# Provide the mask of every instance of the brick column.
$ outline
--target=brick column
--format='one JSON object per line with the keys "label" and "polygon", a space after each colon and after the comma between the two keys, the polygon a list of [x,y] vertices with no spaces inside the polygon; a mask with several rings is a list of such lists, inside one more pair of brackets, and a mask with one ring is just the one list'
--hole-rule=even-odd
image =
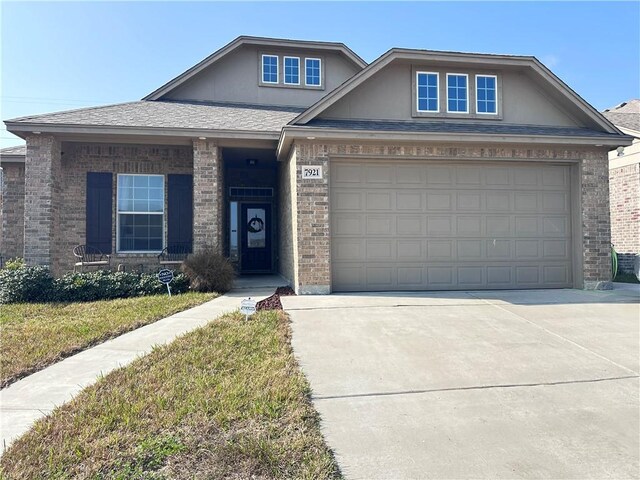
{"label": "brick column", "polygon": [[222,161],[219,149],[215,141],[195,139],[193,143],[193,200],[194,204],[193,227],[193,247],[195,252],[207,246],[213,247],[216,252],[223,253],[223,217],[224,207]]}
{"label": "brick column", "polygon": [[611,289],[611,264],[610,247],[611,241],[610,226],[609,189],[609,175],[608,156],[606,151],[589,152],[582,162],[582,209],[583,243],[583,265],[584,289]]}
{"label": "brick column", "polygon": [[33,265],[37,264],[50,266],[54,274],[58,273],[55,268],[59,260],[55,248],[58,238],[60,195],[61,157],[60,142],[52,136],[42,135],[29,135],[26,140],[25,177],[24,228],[24,257],[27,264]]}
{"label": "brick column", "polygon": [[[324,145],[301,144],[295,145],[297,163],[296,170],[297,188],[298,270],[298,283],[295,287],[296,292],[302,294],[328,294],[331,290],[330,257],[329,200],[329,165],[328,148]],[[322,166],[323,179],[302,180],[302,167],[307,165]]]}

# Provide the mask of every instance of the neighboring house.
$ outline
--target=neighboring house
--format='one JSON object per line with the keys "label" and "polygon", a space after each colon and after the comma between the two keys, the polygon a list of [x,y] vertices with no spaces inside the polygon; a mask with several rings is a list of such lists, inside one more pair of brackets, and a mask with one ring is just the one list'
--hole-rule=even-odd
{"label": "neighboring house", "polygon": [[640,253],[640,99],[634,99],[602,112],[604,116],[610,120],[619,130],[633,138],[633,142],[630,146],[613,150],[609,153],[609,171],[611,215],[611,231],[612,241],[618,254],[620,271],[633,272],[635,259]]}
{"label": "neighboring house", "polygon": [[2,264],[11,257],[18,257],[23,255],[24,237],[23,233],[24,219],[24,174],[26,147],[22,145],[0,149],[0,263]]}
{"label": "neighboring house", "polygon": [[604,287],[611,280],[607,152],[632,141],[533,57],[392,49],[368,65],[344,44],[240,37],[139,101],[6,120],[8,130],[26,140],[24,197],[13,182],[15,205],[3,206],[6,255],[23,255],[29,263],[49,264],[57,275],[72,268],[72,247],[89,243],[114,256],[113,263],[157,265],[156,255],[165,246],[187,245],[197,251],[207,245],[231,257],[241,273],[281,273],[300,294],[342,291]]}

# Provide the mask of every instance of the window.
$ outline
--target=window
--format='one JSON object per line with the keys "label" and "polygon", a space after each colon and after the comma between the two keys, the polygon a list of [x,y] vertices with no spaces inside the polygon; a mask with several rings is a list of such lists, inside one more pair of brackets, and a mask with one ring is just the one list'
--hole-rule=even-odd
{"label": "window", "polygon": [[262,55],[262,79],[263,83],[278,83],[278,57],[270,55]]}
{"label": "window", "polygon": [[468,113],[467,93],[468,91],[467,84],[468,76],[465,74],[447,74],[447,111],[449,112]]}
{"label": "window", "polygon": [[284,83],[287,84],[300,85],[300,59],[296,57],[288,57],[284,56]]}
{"label": "window", "polygon": [[496,87],[497,77],[492,75],[476,75],[476,81],[477,113],[482,114],[497,114],[497,103],[496,97],[497,85]]}
{"label": "window", "polygon": [[311,86],[321,86],[321,60],[316,58],[305,58],[305,81],[306,85]]}
{"label": "window", "polygon": [[438,97],[438,88],[439,78],[437,73],[427,72],[417,72],[417,112],[439,112]]}
{"label": "window", "polygon": [[161,251],[163,247],[164,199],[164,177],[160,175],[118,175],[117,188],[118,236],[118,252],[132,252]]}

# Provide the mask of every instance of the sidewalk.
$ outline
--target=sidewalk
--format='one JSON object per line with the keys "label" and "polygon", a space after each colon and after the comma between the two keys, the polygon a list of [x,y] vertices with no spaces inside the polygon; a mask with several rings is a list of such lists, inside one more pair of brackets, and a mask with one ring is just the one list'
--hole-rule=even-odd
{"label": "sidewalk", "polygon": [[37,419],[49,413],[56,407],[71,399],[84,388],[95,382],[99,377],[128,364],[137,358],[150,352],[154,346],[168,343],[177,337],[206,324],[224,314],[238,309],[242,298],[251,297],[259,300],[273,294],[277,286],[287,284],[281,278],[273,276],[239,279],[234,290],[229,293],[201,305],[178,313],[120,336],[72,356],[20,380],[0,391],[0,451],[4,450],[11,442],[26,432]]}

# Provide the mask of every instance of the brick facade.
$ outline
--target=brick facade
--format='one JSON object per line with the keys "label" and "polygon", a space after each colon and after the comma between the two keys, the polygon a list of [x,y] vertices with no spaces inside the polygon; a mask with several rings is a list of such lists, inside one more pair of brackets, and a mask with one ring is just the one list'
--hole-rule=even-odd
{"label": "brick facade", "polygon": [[[332,155],[368,158],[368,157],[438,159],[533,160],[580,160],[582,210],[581,215],[582,231],[582,263],[584,288],[610,288],[611,275],[608,170],[607,152],[603,149],[588,149],[534,148],[527,147],[505,148],[434,146],[370,145],[336,143],[332,144],[318,144],[307,142],[297,142],[293,147],[297,161],[297,184],[296,201],[298,225],[297,236],[298,281],[294,288],[300,293],[329,293],[331,282],[330,259],[329,200],[330,159]],[[305,165],[323,166],[323,176],[322,180],[301,180],[301,167]]]}
{"label": "brick facade", "polygon": [[629,272],[633,271],[634,258],[640,254],[640,163],[609,169],[610,197],[611,225],[611,240],[618,254],[619,266],[619,271]]}
{"label": "brick facade", "polygon": [[221,157],[220,150],[215,141],[195,139],[193,143],[194,204],[194,230],[193,239],[195,251],[207,246],[213,247],[218,252],[224,252],[224,237],[223,233],[224,217],[224,206],[223,202],[224,194],[223,162]]}
{"label": "brick facade", "polygon": [[295,201],[297,189],[296,160],[296,151],[294,148],[288,158],[279,164],[279,170],[278,225],[279,229],[278,242],[278,254],[279,262],[278,269],[281,275],[293,285],[298,285],[297,273],[298,269],[296,253],[297,249],[297,208],[293,208],[293,202]]}
{"label": "brick facade", "polygon": [[0,223],[1,227],[0,236],[0,253],[5,260],[17,257],[22,257],[24,252],[24,211],[25,189],[25,165],[22,163],[7,163],[3,162],[2,167],[3,171],[2,176],[2,182],[0,202]]}
{"label": "brick facade", "polygon": [[51,265],[53,270],[58,259],[56,253],[56,247],[60,239],[60,225],[59,216],[60,212],[61,174],[61,149],[60,142],[52,136],[35,134],[27,137],[26,142],[25,172],[24,229],[24,257],[26,262],[31,265],[39,264],[44,265]]}

